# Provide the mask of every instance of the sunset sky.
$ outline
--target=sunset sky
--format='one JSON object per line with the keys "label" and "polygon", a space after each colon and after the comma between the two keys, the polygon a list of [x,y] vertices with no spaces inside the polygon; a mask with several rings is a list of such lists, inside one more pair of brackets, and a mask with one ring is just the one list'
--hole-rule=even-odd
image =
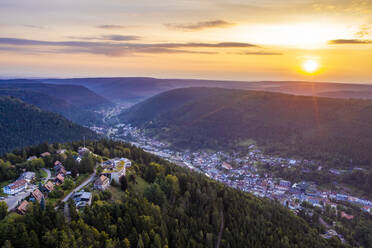
{"label": "sunset sky", "polygon": [[[301,0],[126,0],[0,0],[0,77],[60,77],[149,76],[167,78],[191,78],[248,80],[297,80],[330,81],[350,83],[372,83],[372,0],[325,0],[321,1]],[[316,62],[317,68],[310,73],[303,70],[306,63],[311,65]]]}

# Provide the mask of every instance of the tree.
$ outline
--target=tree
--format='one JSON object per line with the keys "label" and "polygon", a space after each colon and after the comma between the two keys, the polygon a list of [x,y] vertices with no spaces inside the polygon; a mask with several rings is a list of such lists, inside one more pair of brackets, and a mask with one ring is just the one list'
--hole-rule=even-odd
{"label": "tree", "polygon": [[122,243],[123,243],[124,248],[130,248],[130,241],[126,238],[125,238]]}
{"label": "tree", "polygon": [[8,207],[6,203],[7,202],[1,201],[0,204],[0,220],[4,219],[7,214],[7,211]]}
{"label": "tree", "polygon": [[120,177],[119,180],[121,188],[123,191],[126,191],[128,187],[128,181],[125,175],[124,175]]}
{"label": "tree", "polygon": [[158,184],[155,183],[151,185],[145,190],[144,195],[148,200],[160,206],[164,203],[166,198],[164,192],[163,192]]}
{"label": "tree", "polygon": [[3,245],[2,248],[13,248],[13,247],[10,241],[8,240],[6,240]]}
{"label": "tree", "polygon": [[95,165],[95,162],[91,154],[89,153],[85,153],[78,167],[79,167],[79,172],[82,173],[92,173],[94,169]]}
{"label": "tree", "polygon": [[44,197],[43,196],[40,202],[40,206],[41,210],[45,210],[45,208],[46,206]]}
{"label": "tree", "polygon": [[62,186],[64,190],[69,190],[73,189],[75,185],[73,180],[69,178],[66,178],[64,181],[63,185]]}

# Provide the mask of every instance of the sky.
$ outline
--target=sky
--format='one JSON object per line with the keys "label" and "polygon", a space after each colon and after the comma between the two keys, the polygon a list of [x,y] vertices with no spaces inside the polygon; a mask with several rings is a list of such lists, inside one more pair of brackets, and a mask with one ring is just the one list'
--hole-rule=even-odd
{"label": "sky", "polygon": [[[190,78],[252,81],[257,80],[298,80],[355,83],[372,83],[372,0],[366,0],[205,0],[31,0],[0,0],[0,77],[86,77],[145,76],[163,78]],[[317,65],[310,72],[306,68],[306,64]]]}

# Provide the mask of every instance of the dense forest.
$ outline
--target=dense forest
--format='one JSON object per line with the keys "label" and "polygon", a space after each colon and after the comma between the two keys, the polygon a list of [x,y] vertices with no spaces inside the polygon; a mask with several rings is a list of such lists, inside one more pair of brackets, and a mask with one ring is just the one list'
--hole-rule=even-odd
{"label": "dense forest", "polygon": [[100,122],[102,118],[95,110],[112,105],[109,101],[82,86],[72,85],[55,85],[45,84],[28,80],[0,80],[0,96],[12,96],[18,98],[27,103],[32,104],[42,109],[60,114],[76,123],[85,125],[101,123]]}
{"label": "dense forest", "polygon": [[[278,203],[264,199],[259,199],[253,196],[225,186],[202,175],[174,165],[128,144],[105,140],[86,143],[89,149],[103,158],[124,156],[132,160],[132,165],[121,185],[122,189],[116,189],[115,194],[110,191],[95,194],[92,205],[78,212],[71,203],[70,208],[70,222],[65,219],[62,209],[57,211],[51,205],[33,204],[24,217],[13,214],[1,215],[0,230],[0,246],[5,247],[147,247],[279,247],[346,247],[338,240],[333,238],[329,240],[323,239],[317,229],[310,227],[303,219],[296,216]],[[74,151],[83,143],[76,142],[63,145],[42,145],[21,150],[12,155],[14,160],[48,151],[53,154],[59,147]]]}
{"label": "dense forest", "polygon": [[121,114],[120,119],[124,121],[146,129],[150,134],[171,142],[174,147],[197,149],[208,148],[226,150],[230,148],[243,150],[245,141],[252,139],[269,153],[275,153],[286,156],[297,155],[312,159],[316,159],[334,162],[336,167],[349,166],[352,161],[354,166],[369,167],[372,162],[372,101],[366,100],[344,99],[298,96],[266,92],[204,88],[189,88],[173,90],[153,97],[142,103],[138,104]]}
{"label": "dense forest", "polygon": [[10,97],[0,97],[0,154],[10,151],[16,148],[20,148],[25,146],[47,142],[63,142],[77,140],[81,139],[85,136],[87,139],[92,138],[96,138],[99,136],[88,129],[73,123],[60,115],[44,111],[32,105],[27,104],[18,99]]}

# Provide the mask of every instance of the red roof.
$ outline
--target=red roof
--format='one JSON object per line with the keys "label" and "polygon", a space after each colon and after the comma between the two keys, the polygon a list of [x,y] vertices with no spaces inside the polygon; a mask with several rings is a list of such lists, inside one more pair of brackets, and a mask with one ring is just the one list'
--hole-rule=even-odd
{"label": "red roof", "polygon": [[44,157],[52,155],[48,152],[45,152],[39,155],[42,157]]}
{"label": "red roof", "polygon": [[60,182],[64,182],[64,178],[63,174],[58,174],[56,177],[56,179],[60,181]]}
{"label": "red roof", "polygon": [[23,179],[19,180],[18,180],[13,183],[9,185],[9,188],[14,189],[16,189],[25,185],[26,183],[27,185],[27,181]]}
{"label": "red roof", "polygon": [[24,214],[26,213],[27,209],[29,204],[28,201],[24,200],[19,206],[17,209],[19,213]]}
{"label": "red roof", "polygon": [[54,186],[52,182],[50,181],[48,181],[44,186],[47,190],[51,192],[52,191],[54,190]]}
{"label": "red roof", "polygon": [[353,219],[355,217],[353,215],[349,215],[342,211],[341,213],[341,217],[344,218],[348,219],[349,220]]}
{"label": "red roof", "polygon": [[35,189],[32,193],[33,196],[39,203],[41,200],[44,196],[40,190],[39,189]]}

